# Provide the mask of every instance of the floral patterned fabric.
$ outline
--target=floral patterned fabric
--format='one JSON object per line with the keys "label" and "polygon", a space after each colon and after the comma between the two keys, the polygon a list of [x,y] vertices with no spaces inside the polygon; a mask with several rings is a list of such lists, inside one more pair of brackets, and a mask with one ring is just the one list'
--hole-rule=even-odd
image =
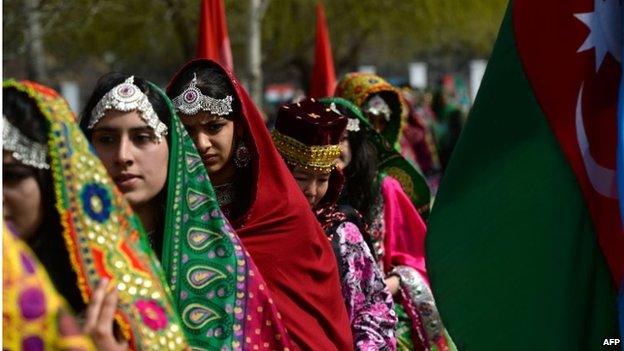
{"label": "floral patterned fabric", "polygon": [[337,253],[343,293],[351,325],[355,345],[357,350],[396,350],[396,344],[394,330],[397,319],[393,307],[392,297],[383,280],[383,275],[375,263],[374,259],[357,226],[350,222],[341,222],[334,230],[331,236],[334,249]]}

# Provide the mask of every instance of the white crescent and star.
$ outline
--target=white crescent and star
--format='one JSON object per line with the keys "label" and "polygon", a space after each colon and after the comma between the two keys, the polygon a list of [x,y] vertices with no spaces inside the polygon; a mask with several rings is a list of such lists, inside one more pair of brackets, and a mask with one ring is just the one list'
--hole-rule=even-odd
{"label": "white crescent and star", "polygon": [[[578,13],[573,15],[589,28],[590,32],[584,42],[576,52],[581,52],[595,48],[595,67],[596,73],[601,68],[607,53],[621,63],[622,38],[621,33],[622,7],[621,0],[594,0],[594,12]],[[601,166],[591,155],[589,144],[584,126],[582,104],[584,81],[580,87],[577,97],[575,117],[576,135],[581,155],[586,169],[587,175],[594,190],[603,196],[610,198],[617,198],[616,173],[614,169]]]}

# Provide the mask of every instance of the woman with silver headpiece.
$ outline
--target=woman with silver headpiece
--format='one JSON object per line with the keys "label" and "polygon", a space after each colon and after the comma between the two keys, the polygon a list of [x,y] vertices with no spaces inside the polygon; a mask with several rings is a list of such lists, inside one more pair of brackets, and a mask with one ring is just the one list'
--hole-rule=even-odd
{"label": "woman with silver headpiece", "polygon": [[219,208],[212,186],[195,147],[173,109],[171,102],[158,87],[138,77],[117,73],[111,73],[100,78],[85,108],[80,125],[120,191],[138,215],[147,233],[151,247],[159,257],[188,341],[192,347],[204,349],[240,348],[244,345],[282,349],[290,347],[290,342],[263,279]]}
{"label": "woman with silver headpiece", "polygon": [[266,280],[269,289],[275,298],[275,304],[296,347],[307,350],[353,350],[353,342],[346,308],[342,299],[338,270],[331,246],[304,197],[273,143],[259,111],[233,74],[214,61],[199,59],[188,63],[174,76],[166,90],[198,150],[203,164],[215,186],[216,194],[220,205]]}

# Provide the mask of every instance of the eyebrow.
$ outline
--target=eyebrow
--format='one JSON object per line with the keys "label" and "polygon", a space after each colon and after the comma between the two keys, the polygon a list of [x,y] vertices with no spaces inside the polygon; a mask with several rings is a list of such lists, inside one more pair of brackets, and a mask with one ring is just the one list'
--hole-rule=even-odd
{"label": "eyebrow", "polygon": [[[98,127],[94,128],[93,132],[115,132],[119,131],[120,128],[111,127],[105,126],[100,126],[102,127]],[[141,126],[139,127],[133,127],[128,130],[131,132],[153,132],[152,128],[148,126]]]}

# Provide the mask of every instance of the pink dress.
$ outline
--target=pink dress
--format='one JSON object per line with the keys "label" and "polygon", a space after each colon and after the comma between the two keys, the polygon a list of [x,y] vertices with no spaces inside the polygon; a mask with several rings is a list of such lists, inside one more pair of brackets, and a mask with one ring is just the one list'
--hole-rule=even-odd
{"label": "pink dress", "polygon": [[[387,175],[382,178],[381,187],[382,198],[376,203],[374,220],[370,230],[378,260],[386,275],[397,275],[400,279],[400,290],[399,297],[395,296],[395,303],[400,305],[409,318],[412,342],[416,345],[421,345],[426,350],[454,350],[455,346],[449,337],[442,323],[430,288],[425,263],[425,247],[426,225],[396,179]],[[397,340],[400,350],[402,343],[400,329],[402,320],[399,315],[399,327],[397,335]]]}

